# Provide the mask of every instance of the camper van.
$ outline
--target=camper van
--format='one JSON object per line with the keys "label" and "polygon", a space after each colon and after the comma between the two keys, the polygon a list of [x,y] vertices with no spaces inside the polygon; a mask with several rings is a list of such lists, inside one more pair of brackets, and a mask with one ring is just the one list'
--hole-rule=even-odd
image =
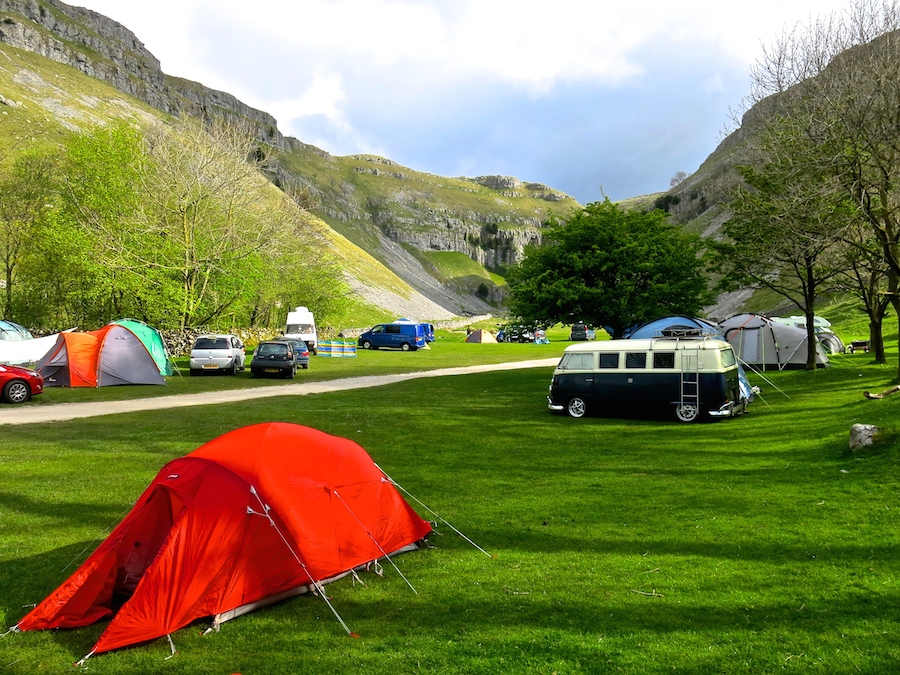
{"label": "camper van", "polygon": [[645,410],[670,408],[681,422],[692,422],[703,416],[717,418],[734,416],[743,412],[748,402],[740,397],[737,362],[732,348],[726,341],[701,337],[663,337],[650,339],[611,340],[576,344],[567,348],[552,376],[548,399],[549,410],[561,412],[565,411],[574,418],[580,418],[590,411],[595,413],[615,409]]}
{"label": "camper van", "polygon": [[307,307],[301,306],[289,312],[287,316],[286,327],[284,331],[284,337],[289,338],[303,340],[312,354],[317,355],[318,346],[317,331],[313,314]]}
{"label": "camper van", "polygon": [[426,347],[425,333],[422,324],[416,323],[402,323],[397,322],[388,324],[378,324],[358,337],[358,346],[367,349],[377,349],[383,347],[400,349],[404,351],[413,351]]}

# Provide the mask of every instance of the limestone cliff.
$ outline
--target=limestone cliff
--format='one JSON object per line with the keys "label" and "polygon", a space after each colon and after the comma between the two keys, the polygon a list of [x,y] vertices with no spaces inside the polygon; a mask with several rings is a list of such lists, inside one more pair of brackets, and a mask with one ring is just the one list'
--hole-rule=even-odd
{"label": "limestone cliff", "polygon": [[327,152],[280,133],[275,118],[244,103],[227,93],[163,73],[159,62],[130,29],[98,13],[55,0],[0,0],[0,42],[67,64],[122,91],[167,114],[229,119],[250,125],[259,141],[275,151],[269,178],[282,188],[292,187],[309,201],[304,204],[346,237],[378,259],[430,299],[455,312],[480,313],[492,310],[487,302],[502,303],[505,291],[486,273],[450,280],[433,253],[457,253],[466,256],[488,270],[499,271],[520,258],[525,245],[540,240],[541,223],[551,217],[562,216],[578,204],[571,198],[540,183],[527,183],[510,176],[483,176],[475,178],[445,178],[402,167],[388,159],[369,156],[333,157]]}

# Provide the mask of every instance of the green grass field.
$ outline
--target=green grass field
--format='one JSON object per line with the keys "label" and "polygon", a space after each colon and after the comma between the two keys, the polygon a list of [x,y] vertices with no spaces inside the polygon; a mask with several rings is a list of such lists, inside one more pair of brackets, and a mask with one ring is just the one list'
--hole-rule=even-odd
{"label": "green grass field", "polygon": [[[0,622],[12,625],[67,577],[129,508],[163,464],[236,427],[275,420],[304,424],[356,440],[400,484],[496,557],[489,559],[441,524],[430,549],[399,556],[395,561],[419,593],[415,595],[390,566],[383,577],[364,575],[365,587],[344,579],[328,587],[334,605],[359,639],[347,637],[320,597],[295,598],[226,623],[219,634],[200,635],[208,621],[174,632],[175,658],[166,639],[90,658],[80,670],[95,673],[379,673],[816,672],[896,672],[900,667],[900,560],[897,422],[900,396],[868,401],[862,391],[880,391],[894,383],[897,354],[889,366],[874,366],[866,353],[836,357],[828,370],[768,374],[771,383],[750,375],[764,392],[746,417],[691,426],[656,417],[571,419],[545,411],[551,368],[416,380],[377,389],[104,417],[61,423],[0,428]],[[66,673],[90,650],[104,624],[81,629],[13,634],[0,638],[0,673]],[[371,352],[343,367],[408,368],[417,357],[454,361],[504,354],[516,360],[540,348],[532,345],[464,345],[449,341],[417,354]],[[848,450],[849,427],[857,421],[881,425],[887,432],[876,447],[853,455]],[[332,368],[315,359],[308,375]]]}

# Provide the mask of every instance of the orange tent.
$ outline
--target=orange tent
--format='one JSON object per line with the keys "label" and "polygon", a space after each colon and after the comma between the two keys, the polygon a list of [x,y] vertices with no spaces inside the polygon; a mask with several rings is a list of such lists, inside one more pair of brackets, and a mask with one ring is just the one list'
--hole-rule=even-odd
{"label": "orange tent", "polygon": [[365,451],[354,442],[310,428],[286,423],[265,423],[234,430],[165,465],[122,522],[72,576],[13,627],[22,630],[80,627],[114,615],[92,650],[91,655],[164,636],[198,619],[212,615],[214,625],[262,606],[318,587],[376,559],[411,549],[431,531],[430,525],[416,514]]}
{"label": "orange tent", "polygon": [[166,384],[152,357],[143,343],[132,331],[122,325],[110,324],[98,330],[81,333],[75,332],[60,333],[55,344],[37,363],[34,369],[44,377],[45,386],[93,387],[128,384]]}

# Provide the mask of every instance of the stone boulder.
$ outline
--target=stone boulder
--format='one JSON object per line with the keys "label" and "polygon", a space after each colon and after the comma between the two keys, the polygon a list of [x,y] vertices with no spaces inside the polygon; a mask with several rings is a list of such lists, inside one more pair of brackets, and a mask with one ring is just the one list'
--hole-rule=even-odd
{"label": "stone boulder", "polygon": [[869,424],[854,424],[851,428],[849,441],[850,451],[855,452],[873,444],[874,441],[878,438],[880,430],[877,426]]}

